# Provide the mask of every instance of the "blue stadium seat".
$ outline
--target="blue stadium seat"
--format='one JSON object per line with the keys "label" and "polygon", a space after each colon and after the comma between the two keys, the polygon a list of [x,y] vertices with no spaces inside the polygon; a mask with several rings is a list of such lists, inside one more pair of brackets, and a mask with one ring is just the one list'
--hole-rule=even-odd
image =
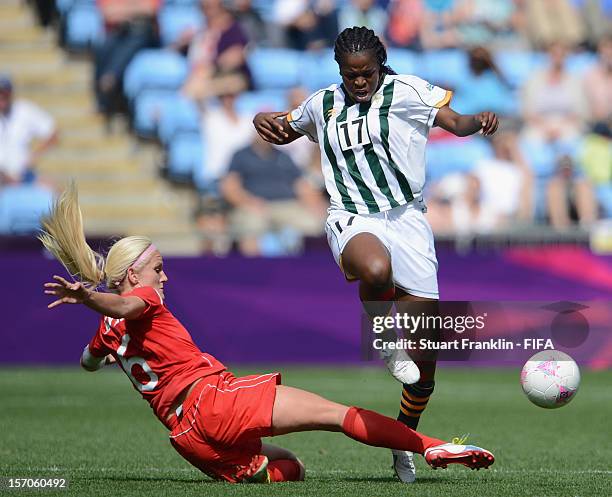
{"label": "blue stadium seat", "polygon": [[479,138],[471,138],[469,139],[448,141],[434,142],[430,143],[427,147],[426,154],[427,176],[429,180],[434,181],[448,174],[456,172],[469,172],[481,160],[487,158],[492,157],[492,150],[490,144],[484,140]]}
{"label": "blue stadium seat", "polygon": [[449,86],[453,88],[469,75],[469,71],[468,58],[466,52],[460,50],[448,49],[434,51],[424,52],[421,56],[416,69],[416,75],[434,84],[438,84],[442,86]]}
{"label": "blue stadium seat", "polygon": [[252,5],[255,10],[259,13],[264,21],[269,22],[274,22],[274,6],[275,2],[268,0],[252,0]]}
{"label": "blue stadium seat", "polygon": [[20,234],[33,233],[40,229],[40,217],[48,211],[53,199],[53,194],[49,189],[33,185],[13,185],[0,188],[0,233],[5,234]]}
{"label": "blue stadium seat", "polygon": [[523,139],[519,144],[522,154],[528,162],[535,176],[544,179],[549,178],[555,170],[556,164],[556,154],[554,148],[547,143]]}
{"label": "blue stadium seat", "polygon": [[72,49],[84,49],[91,46],[103,37],[103,24],[101,15],[95,5],[81,4],[80,3],[71,7],[67,13],[66,22],[66,46]]}
{"label": "blue stadium seat", "polygon": [[95,6],[97,0],[56,0],[56,8],[60,14],[65,15],[74,7],[78,5],[80,6],[85,5],[91,6]]}
{"label": "blue stadium seat", "polygon": [[259,91],[247,92],[240,94],[236,101],[236,109],[239,114],[254,116],[257,112],[264,111],[282,111],[287,110],[286,90],[266,90],[264,91]]}
{"label": "blue stadium seat", "polygon": [[510,84],[515,88],[520,88],[529,78],[535,71],[543,67],[546,62],[546,56],[542,53],[537,53],[526,51],[500,51],[495,56],[495,62]]}
{"label": "blue stadium seat", "polygon": [[300,80],[300,72],[304,69],[300,66],[302,61],[300,52],[288,49],[276,48],[257,48],[248,55],[248,62],[252,73],[255,86],[257,90],[286,88],[290,88],[298,85]]}
{"label": "blue stadium seat", "polygon": [[205,24],[202,12],[197,3],[189,3],[185,1],[179,3],[175,1],[173,4],[165,4],[158,14],[158,20],[160,31],[160,37],[163,45],[167,46],[177,41],[180,36],[184,31],[189,30],[197,31],[203,28]]}
{"label": "blue stadium seat", "polygon": [[597,58],[596,54],[589,52],[584,52],[576,54],[570,55],[567,60],[566,65],[568,71],[576,75],[581,76],[592,67],[597,63]]}
{"label": "blue stadium seat", "polygon": [[418,75],[419,70],[418,63],[418,59],[415,53],[407,49],[395,48],[389,48],[387,52],[388,56],[388,61],[387,63],[396,73],[401,74]]}
{"label": "blue stadium seat", "polygon": [[168,144],[179,133],[198,133],[201,125],[201,118],[199,110],[197,106],[194,102],[179,95],[175,95],[163,102],[159,118],[158,129],[158,135],[163,144]]}
{"label": "blue stadium seat", "polygon": [[201,133],[181,133],[174,137],[169,146],[168,153],[168,177],[175,181],[186,183],[191,183],[195,178],[198,171],[203,169],[204,153],[202,138]]}
{"label": "blue stadium seat", "polygon": [[176,90],[182,85],[186,78],[188,73],[188,63],[184,57],[170,50],[158,49],[148,49],[141,51],[135,56],[126,69],[124,80],[124,92],[127,98],[131,101],[144,89],[157,89]]}
{"label": "blue stadium seat", "polygon": [[133,104],[133,127],[137,135],[143,138],[153,138],[156,136],[159,122],[162,114],[168,103],[174,101],[176,93],[172,90],[156,89],[144,89],[136,97]]}
{"label": "blue stadium seat", "polygon": [[596,197],[604,212],[604,217],[608,218],[612,218],[612,185],[601,185],[596,188]]}
{"label": "blue stadium seat", "polygon": [[333,51],[327,49],[326,51],[313,53],[311,52],[305,52],[301,57],[300,84],[312,92],[329,86],[332,84],[341,82],[338,65],[334,59]]}

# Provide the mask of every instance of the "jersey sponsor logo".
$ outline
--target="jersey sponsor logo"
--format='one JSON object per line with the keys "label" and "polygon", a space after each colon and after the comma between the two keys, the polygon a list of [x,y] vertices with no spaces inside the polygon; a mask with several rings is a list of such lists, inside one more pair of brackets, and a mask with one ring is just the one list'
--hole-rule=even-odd
{"label": "jersey sponsor logo", "polygon": [[337,130],[339,142],[342,150],[344,151],[348,150],[371,143],[367,123],[367,116],[363,115],[354,119],[345,121],[337,122]]}

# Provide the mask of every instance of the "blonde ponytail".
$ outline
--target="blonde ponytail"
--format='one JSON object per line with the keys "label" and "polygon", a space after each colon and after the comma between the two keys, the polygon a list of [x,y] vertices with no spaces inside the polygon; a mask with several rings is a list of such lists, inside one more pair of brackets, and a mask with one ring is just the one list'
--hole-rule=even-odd
{"label": "blonde ponytail", "polygon": [[38,237],[45,247],[50,252],[60,261],[73,278],[81,282],[88,287],[97,287],[104,278],[105,259],[101,255],[91,249],[86,241],[83,226],[82,214],[78,202],[78,193],[75,183],[71,182],[66,189],[54,203],[49,215],[41,220],[43,231]]}

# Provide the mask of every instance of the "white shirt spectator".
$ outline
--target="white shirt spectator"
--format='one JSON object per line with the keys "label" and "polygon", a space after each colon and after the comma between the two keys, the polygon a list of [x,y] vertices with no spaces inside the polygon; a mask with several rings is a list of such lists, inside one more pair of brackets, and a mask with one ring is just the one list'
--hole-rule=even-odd
{"label": "white shirt spectator", "polygon": [[55,132],[55,122],[49,114],[31,102],[20,100],[15,100],[12,105],[8,115],[0,115],[0,172],[18,181],[30,164],[30,146],[34,139],[48,140]]}
{"label": "white shirt spectator", "polygon": [[240,115],[237,120],[232,119],[222,107],[208,109],[203,115],[204,143],[205,147],[204,160],[204,177],[212,181],[217,180],[226,174],[233,154],[251,143],[254,132],[251,116]]}
{"label": "white shirt spectator", "polygon": [[511,162],[496,158],[480,160],[472,172],[477,177],[480,182],[481,188],[481,208],[487,211],[490,211],[497,216],[505,216],[510,217],[516,215],[519,209],[519,203],[522,197],[523,179],[521,170],[517,166]]}

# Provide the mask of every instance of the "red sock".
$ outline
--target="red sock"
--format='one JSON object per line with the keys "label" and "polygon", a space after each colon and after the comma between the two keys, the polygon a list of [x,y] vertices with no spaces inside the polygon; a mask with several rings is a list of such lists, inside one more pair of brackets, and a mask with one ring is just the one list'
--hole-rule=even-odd
{"label": "red sock", "polygon": [[446,443],[441,440],[425,436],[409,428],[400,422],[372,411],[352,406],[348,411],[343,422],[342,427],[344,434],[357,441],[368,445],[408,451],[423,454],[427,448]]}
{"label": "red sock", "polygon": [[268,471],[271,481],[275,482],[300,481],[301,472],[301,468],[297,461],[286,459],[272,460],[268,465]]}

